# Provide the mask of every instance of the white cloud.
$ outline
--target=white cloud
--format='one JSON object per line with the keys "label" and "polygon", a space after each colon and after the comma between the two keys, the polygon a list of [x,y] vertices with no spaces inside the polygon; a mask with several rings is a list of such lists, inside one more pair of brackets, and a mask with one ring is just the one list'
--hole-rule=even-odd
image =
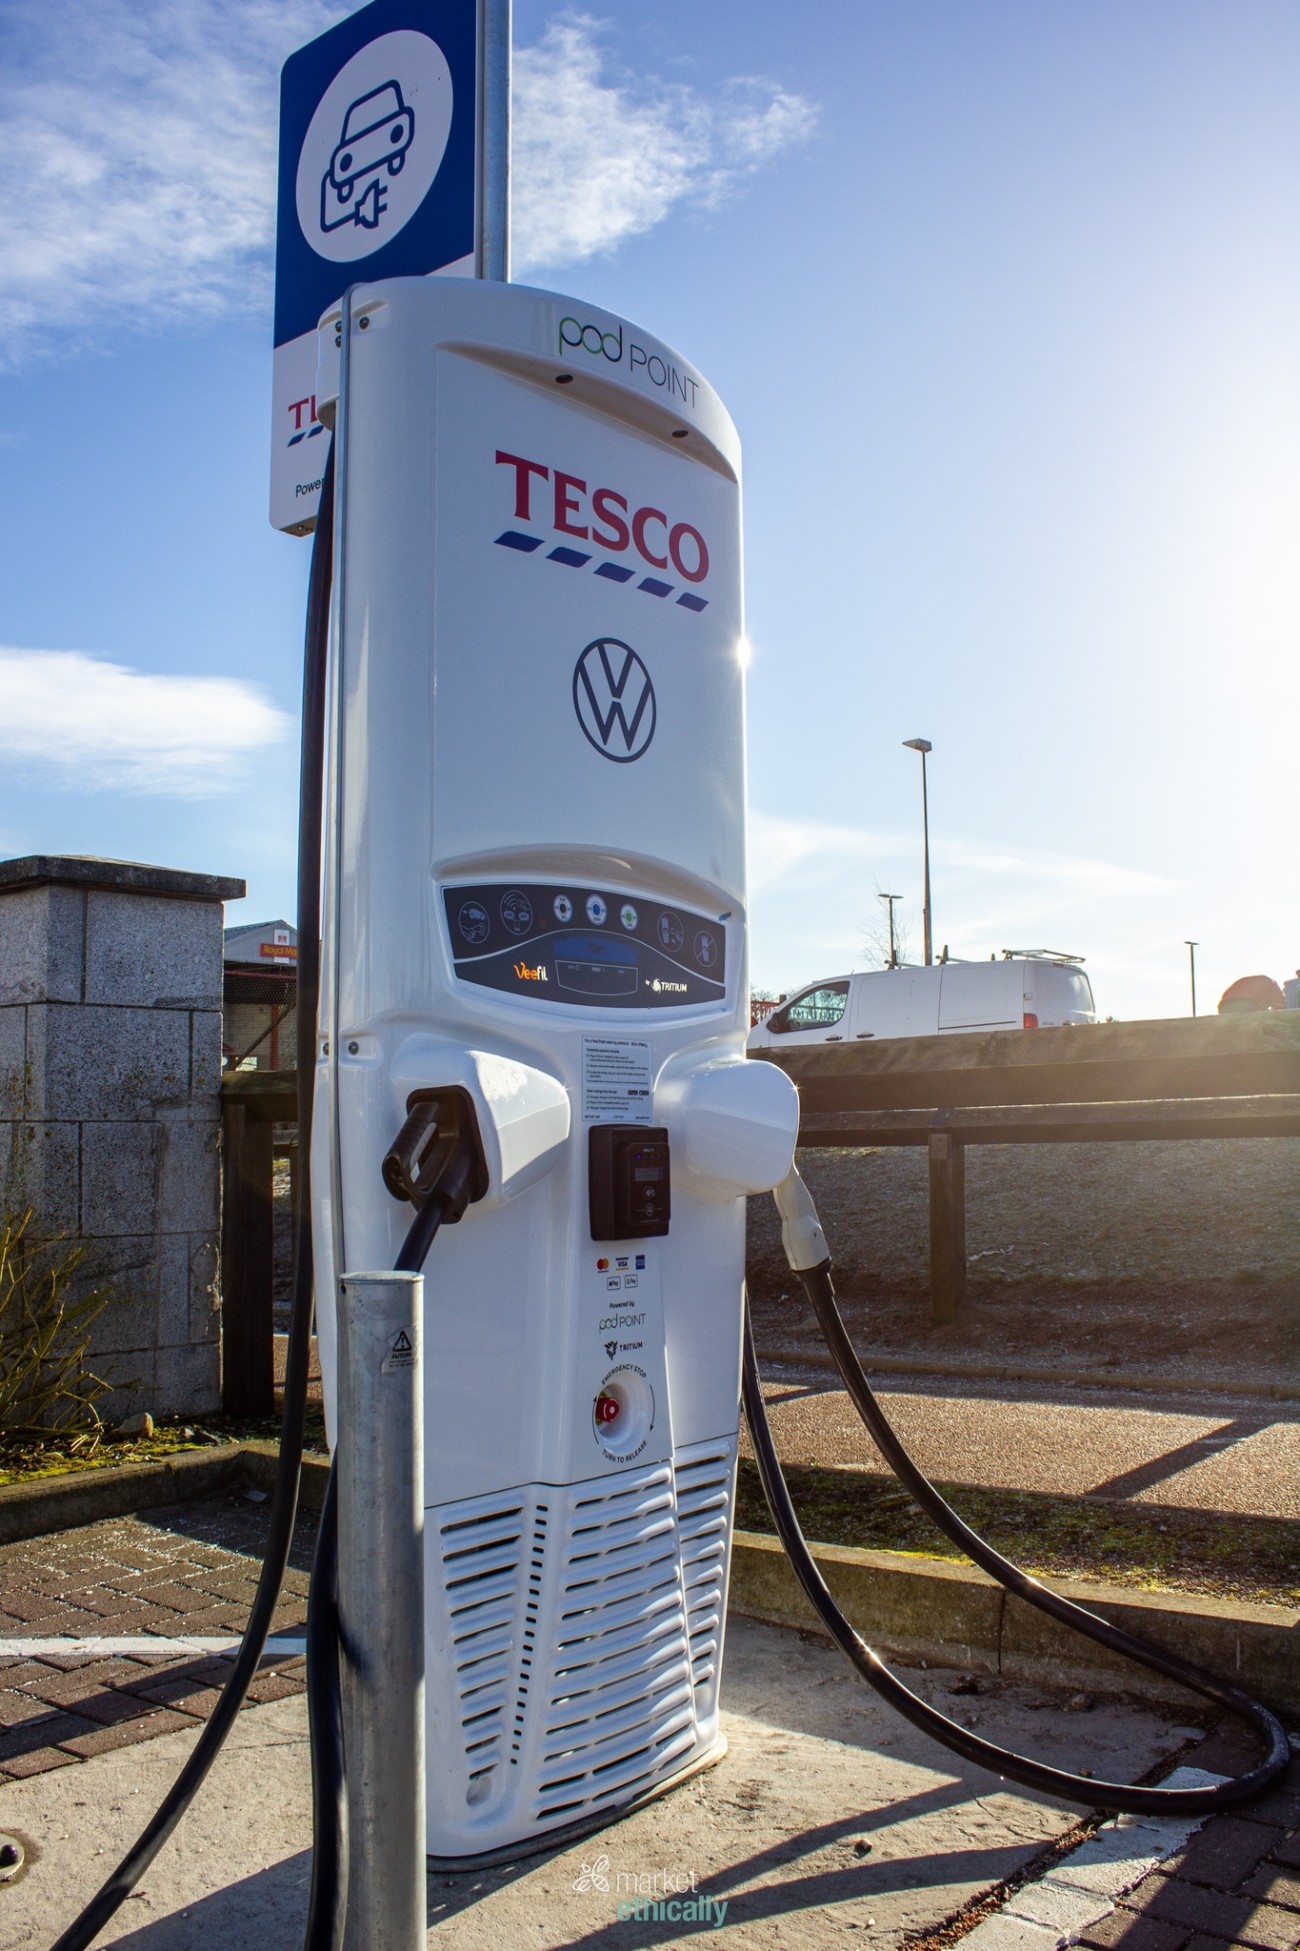
{"label": "white cloud", "polygon": [[[952,885],[982,875],[997,883],[1002,897],[1008,888],[1017,888],[1032,906],[1042,903],[1042,888],[1059,888],[1071,904],[1088,892],[1110,896],[1149,896],[1178,885],[1169,878],[1115,862],[1027,847],[1001,847],[984,841],[949,838],[931,842],[931,859]],[[847,827],[813,819],[789,819],[752,808],[750,815],[750,885],[760,890],[840,873],[846,862],[879,862],[919,856],[919,835],[913,831],[882,831],[868,827]],[[1007,914],[1007,901],[1000,899],[998,912]]]}
{"label": "white cloud", "polygon": [[934,858],[946,867],[992,875],[1023,878],[1068,885],[1072,890],[1091,889],[1110,894],[1146,894],[1170,889],[1178,884],[1166,876],[1118,865],[1114,862],[1044,850],[1007,848],[949,838],[933,848]]}
{"label": "white cloud", "polygon": [[909,843],[897,834],[772,815],[751,807],[748,824],[749,855],[748,868],[751,892],[760,892],[797,882],[802,885],[841,876],[849,862],[864,869],[873,861],[897,856]]}
{"label": "white cloud", "polygon": [[147,674],[76,651],[0,648],[0,758],[8,767],[54,775],[58,785],[84,790],[103,789],[186,798],[210,798],[236,786],[250,755],[287,738],[293,723],[255,687],[234,678]]}
{"label": "white cloud", "polygon": [[585,15],[567,12],[552,20],[537,45],[516,51],[514,70],[514,254],[520,276],[541,267],[582,261],[658,224],[680,203],[713,208],[759,168],[812,131],[817,115],[811,103],[768,80],[733,77],[715,98],[683,85],[609,75],[599,39],[602,24]]}
{"label": "white cloud", "polygon": [[[126,321],[152,330],[180,319],[267,308],[270,300],[279,68],[288,54],[349,11],[317,0],[46,0],[6,0],[0,95],[0,174],[5,182],[5,273],[0,292],[6,362],[15,363],[71,333],[84,344]],[[553,19],[536,45],[515,52],[516,257],[519,269],[576,262],[653,227],[683,202],[713,206],[813,126],[810,104],[767,81],[734,78],[713,95],[652,79],[608,78],[596,21],[568,12]]]}
{"label": "white cloud", "polygon": [[174,319],[268,302],[268,252],[274,230],[274,176],[279,65],[296,43],[322,30],[338,13],[311,0],[70,0],[56,7],[17,0],[8,11],[10,50],[0,91],[0,170],[6,183],[4,313],[8,342],[43,340],[53,327],[102,327],[132,314],[149,330]]}

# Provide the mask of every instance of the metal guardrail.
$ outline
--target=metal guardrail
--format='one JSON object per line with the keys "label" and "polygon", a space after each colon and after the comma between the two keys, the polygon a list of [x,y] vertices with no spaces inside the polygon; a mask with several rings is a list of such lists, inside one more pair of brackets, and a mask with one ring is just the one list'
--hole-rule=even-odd
{"label": "metal guardrail", "polygon": [[925,1143],[929,1150],[932,1319],[941,1326],[953,1323],[966,1295],[965,1146],[974,1143],[1014,1144],[1300,1135],[1300,1011],[1241,1016],[1170,1019],[1051,1028],[876,1039],[764,1050],[760,1055],[784,1069],[799,1089],[802,1109],[799,1145],[843,1147]]}
{"label": "metal guardrail", "polygon": [[1054,1104],[1000,1105],[884,1110],[862,1115],[847,1113],[806,1113],[800,1120],[799,1147],[850,1148],[925,1144],[929,1155],[930,1268],[933,1324],[953,1324],[966,1297],[965,1148],[971,1144],[1022,1144],[1300,1136],[1300,1093],[1269,1093],[1233,1097]]}

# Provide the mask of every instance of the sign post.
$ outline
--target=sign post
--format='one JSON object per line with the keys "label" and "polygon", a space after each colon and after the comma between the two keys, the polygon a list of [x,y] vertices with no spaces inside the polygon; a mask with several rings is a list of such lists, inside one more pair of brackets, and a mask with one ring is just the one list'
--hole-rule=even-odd
{"label": "sign post", "polygon": [[276,529],[306,535],[315,525],[325,442],[315,403],[316,327],[321,314],[353,283],[396,276],[508,277],[510,0],[374,0],[291,56],[282,70],[277,221],[270,517]]}

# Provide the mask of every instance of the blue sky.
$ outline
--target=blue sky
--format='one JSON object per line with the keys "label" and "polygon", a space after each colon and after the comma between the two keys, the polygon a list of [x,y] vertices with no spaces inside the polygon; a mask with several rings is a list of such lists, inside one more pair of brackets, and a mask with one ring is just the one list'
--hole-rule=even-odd
{"label": "blue sky", "polygon": [[[871,960],[887,888],[920,955],[919,777],[904,737],[929,737],[935,936],[959,955],[1047,945],[1086,954],[1101,1009],[1126,1018],[1188,1009],[1185,937],[1196,936],[1203,1007],[1237,974],[1289,975],[1300,961],[1295,835],[1300,593],[1300,13],[1291,0],[807,0],[673,0],[587,12],[516,0],[518,274],[621,310],[686,351],[728,401],[746,446],[754,982],[780,989]],[[0,853],[95,852],[244,875],[251,894],[232,919],[292,914],[298,684],[307,547],[266,524],[276,91],[283,57],[347,11],[300,0],[0,0],[0,148],[10,189],[0,289]]]}

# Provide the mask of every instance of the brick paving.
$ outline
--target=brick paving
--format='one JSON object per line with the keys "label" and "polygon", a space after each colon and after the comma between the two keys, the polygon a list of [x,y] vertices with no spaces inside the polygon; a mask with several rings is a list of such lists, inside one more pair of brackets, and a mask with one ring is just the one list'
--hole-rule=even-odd
{"label": "brick paving", "polygon": [[[1207,1821],[1182,1847],[1151,1870],[1101,1921],[1084,1929],[1079,1942],[1090,1951],[1223,1951],[1231,1944],[1250,1951],[1297,1951],[1300,1943],[1300,1755],[1278,1785],[1253,1804]],[[1237,1742],[1235,1725],[1228,1724],[1185,1758],[1188,1763],[1221,1773],[1238,1772],[1252,1764],[1254,1753]]]}
{"label": "brick paving", "polygon": [[[0,1780],[29,1777],[200,1722],[210,1715],[233,1661],[224,1657],[180,1658],[166,1654],[92,1659],[62,1654],[33,1659],[3,1653],[5,1638],[116,1636],[239,1635],[246,1624],[268,1528],[269,1507],[239,1496],[102,1523],[0,1548]],[[308,1575],[317,1530],[314,1514],[302,1514],[272,1631],[297,1635],[305,1630]],[[300,1692],[305,1685],[303,1659],[268,1656],[249,1691],[250,1706]]]}

